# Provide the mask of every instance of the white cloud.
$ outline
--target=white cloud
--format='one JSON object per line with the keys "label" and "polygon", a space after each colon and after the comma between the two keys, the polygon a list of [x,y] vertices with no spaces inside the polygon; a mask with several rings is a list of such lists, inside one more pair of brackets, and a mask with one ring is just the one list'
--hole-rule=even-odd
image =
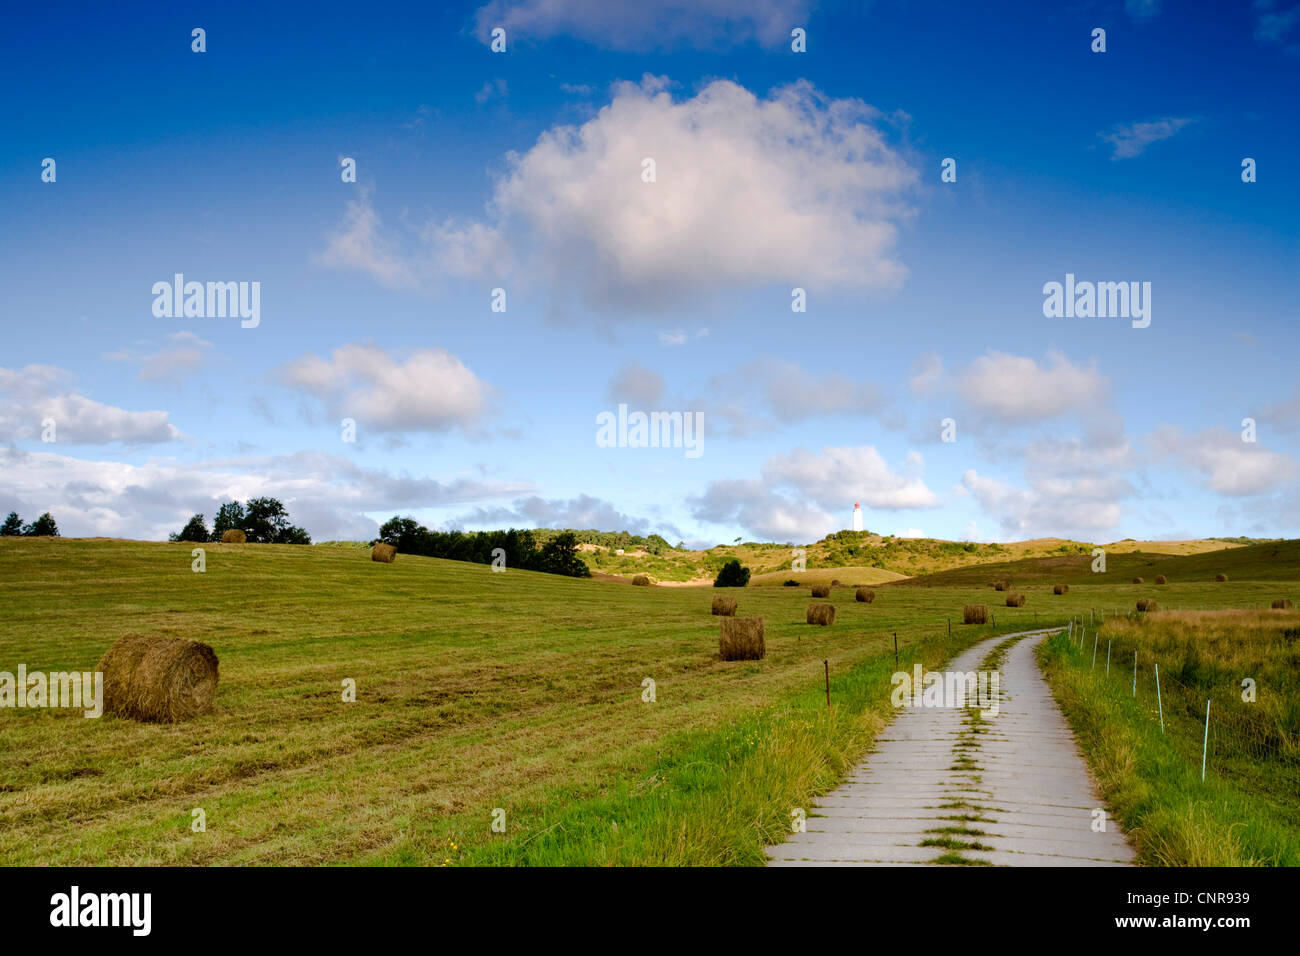
{"label": "white cloud", "polygon": [[690,500],[692,514],[696,519],[716,524],[738,526],[751,532],[762,540],[806,542],[818,539],[837,529],[839,525],[826,511],[810,503],[793,500],[769,489],[759,480],[723,480],[709,483],[702,495]]}
{"label": "white cloud", "polygon": [[657,533],[679,540],[682,536],[680,530],[670,523],[630,515],[604,500],[584,494],[571,499],[546,499],[536,496],[518,499],[509,507],[479,508],[450,520],[447,525],[456,528],[517,527],[560,528],[579,530],[627,531],[634,534],[645,535]]}
{"label": "white cloud", "polygon": [[378,526],[363,513],[451,505],[518,495],[532,490],[527,482],[482,482],[458,479],[447,482],[393,475],[385,471],[361,468],[344,457],[317,452],[303,452],[285,456],[215,460],[191,464],[154,459],[142,465],[83,459],[47,452],[30,453],[0,448],[0,510],[17,510],[25,516],[51,511],[65,536],[109,536],[159,540],[179,529],[192,513],[204,513],[209,526],[221,501],[267,495],[282,499],[295,523],[304,526],[315,539],[340,538],[364,539],[374,535]]}
{"label": "white cloud", "polygon": [[655,408],[663,397],[665,389],[664,378],[634,361],[623,366],[610,382],[608,389],[608,398],[615,403],[625,402],[636,408],[646,409]]}
{"label": "white cloud", "polygon": [[1112,478],[1093,476],[1078,478],[1058,476],[1043,476],[1029,489],[1022,489],[992,478],[982,476],[972,469],[964,473],[962,481],[983,510],[995,518],[1010,539],[1020,539],[1044,536],[1066,536],[1087,539],[1117,526],[1123,514],[1119,496],[1129,485],[1120,475]]}
{"label": "white cloud", "polygon": [[1194,121],[1190,118],[1168,117],[1157,120],[1116,125],[1110,132],[1097,134],[1113,146],[1112,161],[1135,157],[1141,154],[1151,144],[1173,137],[1184,127]]}
{"label": "white cloud", "polygon": [[381,432],[471,430],[484,414],[493,391],[454,355],[442,349],[418,349],[403,361],[393,357],[377,345],[350,344],[334,349],[329,359],[309,354],[284,366],[278,372],[284,384],[303,389],[321,401],[332,418],[352,417],[362,426]]}
{"label": "white cloud", "polygon": [[874,446],[870,446],[822,448],[820,455],[800,447],[789,455],[778,455],[768,459],[762,469],[763,479],[769,486],[795,489],[825,509],[839,513],[857,500],[872,508],[887,510],[937,507],[940,502],[917,474],[921,461],[918,452],[909,453],[904,469],[912,474],[898,474],[892,471]]}
{"label": "white cloud", "polygon": [[910,391],[919,395],[928,395],[936,391],[943,379],[944,373],[944,365],[940,356],[935,352],[931,351],[919,356],[913,363],[908,385]]}
{"label": "white cloud", "polygon": [[1204,476],[1208,489],[1231,497],[1265,494],[1277,491],[1297,476],[1296,462],[1290,457],[1270,450],[1259,444],[1242,441],[1240,434],[1215,427],[1191,435],[1174,426],[1163,426],[1151,435],[1147,443],[1156,459],[1170,459],[1199,471]]}
{"label": "white cloud", "polygon": [[[611,102],[580,127],[562,126],[545,131],[529,151],[507,155],[507,172],[497,180],[485,220],[446,220],[423,229],[424,252],[405,261],[380,234],[378,219],[367,198],[349,205],[348,219],[321,260],[329,264],[362,269],[393,286],[428,272],[455,276],[498,275],[518,262],[518,274],[550,287],[559,309],[570,296],[592,308],[620,311],[667,311],[700,296],[766,283],[818,288],[894,288],[906,275],[893,250],[898,221],[909,215],[900,197],[918,177],[882,135],[880,113],[859,100],[826,98],[804,80],[775,90],[762,100],[732,81],[714,80],[692,98],[674,102],[665,79],[646,76],[640,84],[617,83]],[[642,182],[642,160],[655,159],[656,182]]]}
{"label": "white cloud", "polygon": [[633,3],[611,3],[606,0],[492,0],[476,12],[476,33],[482,42],[490,42],[492,28],[503,27],[509,41],[535,42],[558,36],[569,36],[607,49],[629,51],[682,48],[713,49],[756,41],[767,48],[788,42],[792,27],[807,27],[810,0],[639,0]]}
{"label": "white cloud", "polygon": [[1094,366],[1084,367],[1073,364],[1059,351],[1048,351],[1047,364],[1041,365],[1031,358],[991,351],[972,362],[958,382],[959,393],[976,411],[1001,423],[1014,424],[1048,420],[1070,412],[1096,413],[1109,398],[1109,385]]}
{"label": "white cloud", "polygon": [[9,440],[41,438],[46,419],[54,420],[56,442],[60,444],[87,445],[118,443],[129,445],[151,444],[181,439],[182,433],[168,421],[170,416],[167,411],[129,411],[92,400],[70,390],[71,374],[54,366],[29,365],[19,370],[0,368],[0,439]]}

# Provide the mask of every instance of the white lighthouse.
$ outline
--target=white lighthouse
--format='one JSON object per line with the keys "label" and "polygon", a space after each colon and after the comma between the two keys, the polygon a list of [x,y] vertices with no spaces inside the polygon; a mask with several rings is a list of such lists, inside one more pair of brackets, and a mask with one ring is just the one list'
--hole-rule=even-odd
{"label": "white lighthouse", "polygon": [[855,502],[853,511],[852,526],[854,532],[861,532],[863,529],[863,521],[861,509],[859,503]]}

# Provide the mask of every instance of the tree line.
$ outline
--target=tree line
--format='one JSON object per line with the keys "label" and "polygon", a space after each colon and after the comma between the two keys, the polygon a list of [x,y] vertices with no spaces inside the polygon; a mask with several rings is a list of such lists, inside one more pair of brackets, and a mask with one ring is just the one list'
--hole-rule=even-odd
{"label": "tree line", "polygon": [[0,536],[60,536],[57,524],[49,512],[42,513],[32,524],[24,525],[17,512],[11,511],[0,527]]}
{"label": "tree line", "polygon": [[431,531],[410,518],[395,516],[381,526],[379,539],[397,548],[399,553],[410,554],[485,564],[504,561],[504,567],[577,577],[590,577],[591,571],[577,554],[578,541],[573,532],[563,532],[550,537],[540,548],[533,532],[525,529],[511,529],[506,531],[446,532]]}
{"label": "tree line", "polygon": [[200,542],[219,541],[227,530],[242,530],[248,543],[311,544],[311,538],[303,528],[292,525],[286,508],[278,499],[267,497],[250,498],[245,504],[235,501],[223,503],[217,511],[211,532],[207,529],[203,513],[195,514],[180,532],[170,535],[169,540],[175,542]]}

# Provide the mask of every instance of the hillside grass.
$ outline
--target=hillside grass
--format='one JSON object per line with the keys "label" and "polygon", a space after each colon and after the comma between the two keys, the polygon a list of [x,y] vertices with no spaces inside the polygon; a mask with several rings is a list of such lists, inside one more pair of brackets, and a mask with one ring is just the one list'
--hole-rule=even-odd
{"label": "hillside grass", "polygon": [[[880,588],[873,605],[855,603],[852,588],[835,589],[836,625],[806,626],[807,588],[754,587],[734,590],[742,615],[766,617],[768,654],[764,661],[724,663],[717,658],[717,621],[709,612],[713,589],[641,588],[403,555],[392,565],[372,563],[363,548],[208,544],[206,574],[191,572],[191,545],[124,541],[0,538],[0,670],[90,670],[114,639],[130,633],[165,634],[208,642],[221,658],[221,681],[214,712],[185,725],[159,726],[56,710],[0,710],[0,864],[158,864],[759,863],[763,845],[781,837],[794,807],[806,807],[865,753],[886,713],[896,631],[902,667],[914,658],[933,668],[972,642],[1127,600],[1129,587],[1081,586],[1062,598],[1029,587],[1026,608],[1006,609],[987,588]],[[1258,604],[1278,586],[1237,581],[1205,591],[1208,600]],[[990,602],[997,626],[961,627],[962,604]],[[831,662],[833,707],[825,709],[822,659]],[[340,700],[344,677],[357,681],[357,703]],[[206,811],[207,832],[189,830],[194,808]],[[506,833],[491,832],[492,810],[506,810]],[[646,677],[657,682],[656,703],[641,700]]]}
{"label": "hillside grass", "polygon": [[[1114,619],[1086,634],[1082,648],[1060,635],[1038,648],[1047,678],[1078,738],[1104,797],[1133,839],[1143,864],[1165,866],[1300,866],[1300,654],[1300,612],[1241,610],[1201,612],[1154,612],[1136,620]],[[1201,780],[1207,698],[1211,703],[1205,781]],[[1257,700],[1242,701],[1242,680],[1256,681]],[[1133,654],[1137,654],[1137,694],[1133,693]],[[1104,661],[1108,649],[1113,657],[1108,677]],[[1156,692],[1155,665],[1159,665],[1160,693]],[[1100,659],[1094,664],[1094,637]]]}

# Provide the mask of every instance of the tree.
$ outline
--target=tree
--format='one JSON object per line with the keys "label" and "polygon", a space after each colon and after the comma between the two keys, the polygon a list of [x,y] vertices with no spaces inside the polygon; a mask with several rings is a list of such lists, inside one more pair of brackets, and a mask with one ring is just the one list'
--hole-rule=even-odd
{"label": "tree", "polygon": [[246,505],[244,519],[244,529],[250,542],[267,543],[310,544],[310,538],[305,530],[289,524],[289,516],[285,507],[278,499],[268,497],[250,498]]}
{"label": "tree", "polygon": [[422,553],[421,548],[423,537],[428,531],[412,518],[394,516],[379,528],[379,538],[388,544],[396,547],[399,553],[410,554]]}
{"label": "tree", "polygon": [[224,532],[230,530],[244,530],[245,516],[243,505],[236,501],[222,503],[214,519],[212,535],[212,540],[219,541]]}
{"label": "tree", "polygon": [[200,513],[194,515],[179,533],[170,536],[170,541],[181,542],[208,542],[211,538],[204,521],[204,515]]}
{"label": "tree", "polygon": [[750,578],[750,571],[741,565],[740,560],[732,559],[722,566],[714,582],[714,587],[746,587]]}
{"label": "tree", "polygon": [[580,577],[590,577],[590,571],[577,553],[577,538],[572,532],[564,532],[551,540],[541,549],[539,570],[549,573]]}
{"label": "tree", "polygon": [[60,536],[56,523],[49,512],[44,512],[32,524],[25,527],[21,533],[25,536],[50,536],[55,537]]}
{"label": "tree", "polygon": [[0,528],[0,536],[20,536],[23,532],[23,527],[21,519],[16,512],[11,511]]}

